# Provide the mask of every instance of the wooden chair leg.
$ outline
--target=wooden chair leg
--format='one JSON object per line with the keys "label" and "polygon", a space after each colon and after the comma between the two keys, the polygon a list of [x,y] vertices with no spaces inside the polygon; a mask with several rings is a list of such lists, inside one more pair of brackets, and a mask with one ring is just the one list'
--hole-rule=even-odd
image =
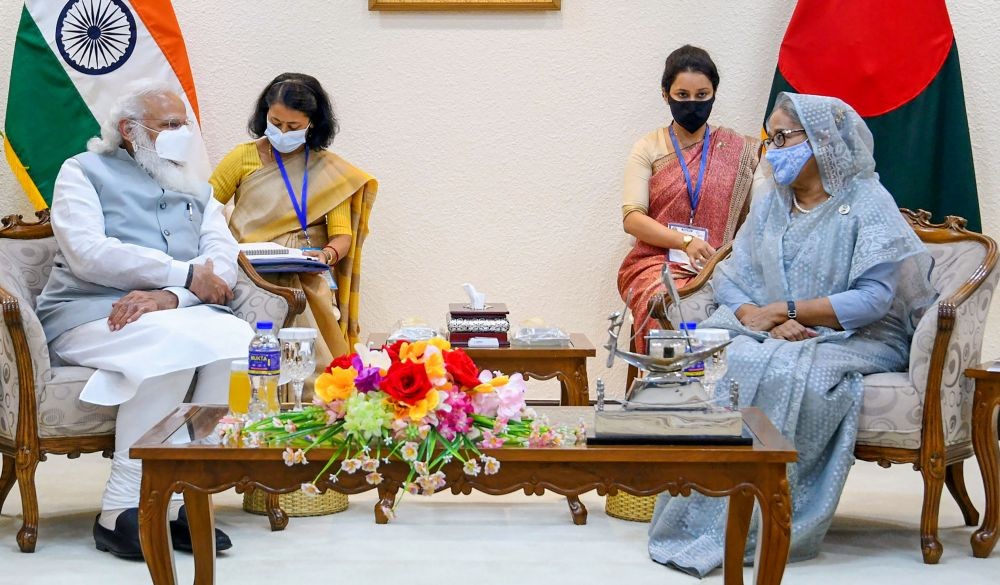
{"label": "wooden chair leg", "polygon": [[965,461],[959,461],[950,465],[946,468],[945,483],[952,496],[958,504],[963,516],[964,521],[966,526],[977,526],[979,522],[979,514],[971,500],[967,492],[964,477],[963,465]]}
{"label": "wooden chair leg", "polygon": [[944,470],[936,466],[929,465],[921,469],[924,486],[923,503],[921,517],[921,547],[924,564],[937,564],[943,552],[943,548],[938,538],[938,525],[941,495],[944,487]]}
{"label": "wooden chair leg", "polygon": [[0,472],[0,510],[2,510],[5,500],[16,481],[15,466],[15,460],[13,456],[6,454],[2,454],[2,472]]}
{"label": "wooden chair leg", "polygon": [[35,486],[35,472],[39,461],[38,454],[27,449],[23,449],[17,452],[15,467],[16,480],[18,484],[22,502],[23,520],[22,526],[17,535],[16,539],[21,552],[28,553],[34,552],[37,538],[38,518],[38,504]]}

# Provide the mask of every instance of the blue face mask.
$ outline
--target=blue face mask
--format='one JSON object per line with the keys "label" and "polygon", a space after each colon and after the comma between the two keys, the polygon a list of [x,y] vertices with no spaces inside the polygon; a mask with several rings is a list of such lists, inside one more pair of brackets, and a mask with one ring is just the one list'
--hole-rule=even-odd
{"label": "blue face mask", "polygon": [[271,143],[275,150],[283,154],[290,153],[305,144],[308,128],[292,131],[282,132],[268,120],[266,123],[265,135]]}
{"label": "blue face mask", "polygon": [[773,171],[774,180],[780,185],[789,185],[798,177],[805,165],[813,155],[810,143],[806,141],[799,144],[783,148],[774,148],[768,149],[765,156]]}

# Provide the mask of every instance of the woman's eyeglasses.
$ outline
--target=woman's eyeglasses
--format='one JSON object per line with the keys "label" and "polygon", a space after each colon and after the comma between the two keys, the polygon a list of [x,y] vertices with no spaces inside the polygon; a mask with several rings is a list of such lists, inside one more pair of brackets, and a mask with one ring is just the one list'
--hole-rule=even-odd
{"label": "woman's eyeglasses", "polygon": [[784,147],[787,136],[798,133],[805,132],[805,129],[785,129],[777,131],[770,137],[764,140],[765,147],[770,148],[772,145],[778,148]]}

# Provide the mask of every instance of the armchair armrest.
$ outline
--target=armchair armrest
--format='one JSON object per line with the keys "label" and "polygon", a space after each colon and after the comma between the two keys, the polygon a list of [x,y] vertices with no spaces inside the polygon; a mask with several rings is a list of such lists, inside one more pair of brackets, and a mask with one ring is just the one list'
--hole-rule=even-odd
{"label": "armchair armrest", "polygon": [[[698,274],[686,285],[678,290],[681,300],[693,297],[703,289],[710,281],[715,267],[731,253],[732,243],[730,242],[719,249],[709,260]],[[670,318],[667,313],[672,302],[668,294],[664,292],[655,294],[650,298],[648,309],[651,316],[659,321],[662,327],[668,329],[673,328]],[[699,303],[699,306],[706,306],[710,303]],[[705,318],[709,315],[698,315]],[[705,300],[711,302],[711,298]],[[709,293],[710,289],[704,292]]]}
{"label": "armchair armrest", "polygon": [[238,258],[239,271],[232,301],[229,306],[237,316],[251,323],[260,320],[270,320],[275,323],[281,323],[283,327],[290,325],[295,316],[303,312],[306,305],[305,295],[301,290],[275,285],[263,279],[256,271],[247,257],[241,252]]}
{"label": "armchair armrest", "polygon": [[[48,368],[36,368],[35,360],[40,358],[34,354],[23,324],[21,303],[18,297],[0,287],[0,305],[3,315],[3,323],[0,332],[0,369],[11,374],[6,381],[0,376],[0,442],[9,442],[15,445],[26,446],[34,452],[38,450],[37,399],[35,389],[36,373]],[[45,346],[44,334],[39,331],[41,346]]]}

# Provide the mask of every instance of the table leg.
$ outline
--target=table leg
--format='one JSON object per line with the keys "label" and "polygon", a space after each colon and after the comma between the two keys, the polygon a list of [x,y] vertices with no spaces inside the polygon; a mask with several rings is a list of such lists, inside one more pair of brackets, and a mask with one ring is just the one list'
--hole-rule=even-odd
{"label": "table leg", "polygon": [[785,464],[774,465],[765,472],[767,478],[760,484],[761,493],[758,500],[761,513],[761,524],[755,559],[755,581],[757,585],[780,585],[789,554],[791,527],[791,505],[790,490],[786,475]]}
{"label": "table leg", "polygon": [[754,492],[748,488],[744,488],[729,495],[728,514],[725,539],[724,574],[724,584],[729,585],[743,585],[743,576],[744,556],[754,503]]}
{"label": "table leg", "polygon": [[214,584],[215,560],[216,556],[215,541],[214,514],[210,494],[189,490],[184,492],[184,499],[191,537],[195,569],[194,576],[194,585],[210,585]]}
{"label": "table leg", "polygon": [[587,522],[588,512],[584,504],[580,501],[578,496],[573,495],[566,497],[569,508],[575,525],[586,525]]}
{"label": "table leg", "polygon": [[167,490],[171,479],[160,474],[154,462],[145,461],[143,465],[140,495],[139,520],[140,543],[153,585],[175,585],[177,579],[173,555],[172,543],[169,535],[167,518],[170,494]]}
{"label": "table leg", "polygon": [[275,493],[266,493],[265,498],[265,505],[271,531],[282,531],[287,527],[289,520],[287,514],[280,505],[279,494]]}
{"label": "table leg", "polygon": [[376,488],[380,499],[376,503],[374,509],[376,524],[387,524],[392,518],[393,514],[392,510],[394,505],[398,489],[397,485],[389,485],[388,482],[384,482]]}
{"label": "table leg", "polygon": [[589,406],[589,385],[585,359],[573,360],[571,364],[565,368],[560,368],[558,375],[561,386],[561,391],[560,404],[566,406]]}
{"label": "table leg", "polygon": [[1000,535],[1000,472],[997,426],[997,413],[1000,408],[1000,391],[995,382],[984,380],[977,380],[977,389],[974,400],[973,433],[973,447],[982,475],[986,497],[983,525],[970,537],[974,556],[980,558],[985,558],[990,555]]}

